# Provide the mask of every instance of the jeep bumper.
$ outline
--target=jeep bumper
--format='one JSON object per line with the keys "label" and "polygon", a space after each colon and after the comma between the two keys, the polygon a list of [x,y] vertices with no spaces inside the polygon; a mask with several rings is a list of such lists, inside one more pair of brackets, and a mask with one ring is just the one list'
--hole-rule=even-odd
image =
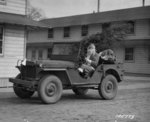
{"label": "jeep bumper", "polygon": [[11,82],[15,84],[20,85],[27,87],[34,87],[36,83],[36,81],[29,81],[20,79],[10,78],[9,77],[9,82]]}

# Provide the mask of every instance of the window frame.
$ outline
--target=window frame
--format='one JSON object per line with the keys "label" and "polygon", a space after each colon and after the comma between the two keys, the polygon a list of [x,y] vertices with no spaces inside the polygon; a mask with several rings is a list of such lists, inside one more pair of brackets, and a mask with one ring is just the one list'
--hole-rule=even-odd
{"label": "window frame", "polygon": [[149,20],[149,37],[150,35],[150,18]]}
{"label": "window frame", "polygon": [[[103,32],[111,26],[111,23],[102,23],[101,28],[102,28],[102,32]],[[105,27],[104,28],[104,26],[105,26]]]}
{"label": "window frame", "polygon": [[3,26],[0,25],[0,28],[2,28],[2,41],[1,39],[2,45],[2,53],[0,53],[0,56],[3,56],[4,54],[4,35],[5,31]]}
{"label": "window frame", "polygon": [[48,31],[48,39],[53,38],[54,38],[54,28],[49,28]]}
{"label": "window frame", "polygon": [[[63,30],[64,34],[63,32],[63,37],[65,38],[69,38],[70,36],[70,32],[71,28],[68,26],[66,27],[64,27]],[[67,31],[67,29],[68,29],[68,30]]]}
{"label": "window frame", "polygon": [[[32,49],[31,59],[34,60],[36,60],[36,49]],[[35,51],[35,57],[33,59],[33,51]]]}
{"label": "window frame", "polygon": [[128,36],[133,35],[137,34],[136,33],[136,22],[131,20],[132,21],[127,21],[124,23],[128,24],[129,22],[133,22],[134,24],[134,28],[133,26],[134,32],[132,33],[126,33]]}
{"label": "window frame", "polygon": [[[135,61],[135,48],[133,47],[125,47],[124,49],[124,62],[127,63],[134,63]],[[126,49],[128,49],[131,48],[133,49],[133,60],[127,60],[125,59],[126,57]]]}
{"label": "window frame", "polygon": [[3,0],[0,0],[0,5],[6,5],[6,0],[2,1]]}
{"label": "window frame", "polygon": [[148,63],[150,63],[150,45],[148,48]]}
{"label": "window frame", "polygon": [[52,48],[47,48],[47,59],[50,59],[51,58]]}
{"label": "window frame", "polygon": [[[43,60],[43,50],[41,49],[38,50],[38,60]],[[41,52],[41,55],[40,55],[40,52]],[[41,57],[40,56],[41,56]]]}
{"label": "window frame", "polygon": [[89,32],[89,26],[87,25],[82,25],[81,28],[81,36],[87,36]]}

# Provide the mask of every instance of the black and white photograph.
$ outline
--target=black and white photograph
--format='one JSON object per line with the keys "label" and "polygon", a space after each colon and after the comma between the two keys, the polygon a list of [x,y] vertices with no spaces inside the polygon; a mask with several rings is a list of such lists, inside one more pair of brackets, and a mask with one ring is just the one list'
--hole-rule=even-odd
{"label": "black and white photograph", "polygon": [[0,0],[0,122],[150,122],[150,0]]}

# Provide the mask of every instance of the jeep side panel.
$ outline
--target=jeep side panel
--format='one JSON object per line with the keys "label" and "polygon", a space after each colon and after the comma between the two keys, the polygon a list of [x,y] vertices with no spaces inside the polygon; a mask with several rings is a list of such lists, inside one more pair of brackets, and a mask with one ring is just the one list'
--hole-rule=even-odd
{"label": "jeep side panel", "polygon": [[68,69],[67,72],[69,79],[72,85],[78,85],[82,84],[80,85],[85,84],[99,84],[101,80],[103,74],[99,68],[97,68],[91,78],[88,78],[86,79],[80,76],[78,71],[73,69]]}

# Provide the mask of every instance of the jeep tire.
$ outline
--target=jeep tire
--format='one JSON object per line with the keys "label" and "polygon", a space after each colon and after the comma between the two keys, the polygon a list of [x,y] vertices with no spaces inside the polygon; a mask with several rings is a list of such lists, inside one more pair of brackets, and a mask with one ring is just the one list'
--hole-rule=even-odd
{"label": "jeep tire", "polygon": [[114,98],[115,98],[115,97],[117,93],[118,87],[118,83],[116,78],[112,75],[108,74],[108,76],[107,74],[105,78],[104,76],[104,78],[100,84],[99,85],[98,90],[100,95],[103,99],[110,100]]}
{"label": "jeep tire", "polygon": [[[16,84],[13,84],[13,89],[16,95],[20,98],[25,99],[26,98],[30,98],[34,93],[34,91],[30,91],[25,88],[17,86]],[[16,77],[16,79],[20,79],[21,75],[19,73]]]}
{"label": "jeep tire", "polygon": [[38,94],[43,103],[48,104],[52,103],[56,103],[61,97],[63,88],[62,85],[62,83],[59,78],[53,75],[49,75],[44,77],[40,80],[38,87]]}

